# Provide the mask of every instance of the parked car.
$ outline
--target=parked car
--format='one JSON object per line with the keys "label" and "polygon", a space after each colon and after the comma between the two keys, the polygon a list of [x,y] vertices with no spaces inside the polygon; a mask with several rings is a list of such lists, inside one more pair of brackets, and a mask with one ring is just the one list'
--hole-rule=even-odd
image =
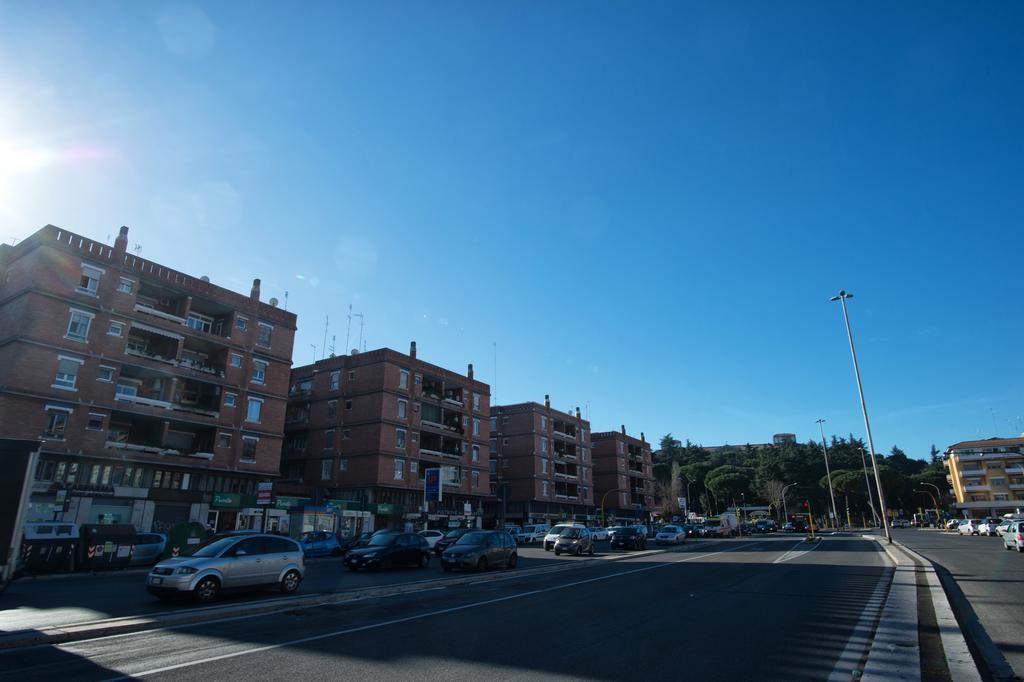
{"label": "parked car", "polygon": [[614,549],[631,549],[640,550],[645,549],[647,540],[646,536],[637,531],[636,527],[616,527],[610,535],[610,547]]}
{"label": "parked car", "polygon": [[694,537],[698,536],[697,531],[698,526],[691,523],[686,523],[682,527],[688,537]]}
{"label": "parked car", "polygon": [[754,527],[754,532],[759,533],[768,533],[775,532],[777,526],[773,520],[762,519],[755,522]]}
{"label": "parked car", "polygon": [[564,524],[558,524],[551,528],[545,535],[543,539],[543,547],[545,551],[549,551],[553,549],[557,540],[562,532],[567,528],[585,528],[585,525],[581,523],[566,523]]}
{"label": "parked car", "polygon": [[165,550],[167,538],[166,534],[158,533],[140,533],[133,548],[130,564],[134,566],[154,564],[158,561]]}
{"label": "parked car", "polygon": [[607,541],[609,537],[608,529],[603,527],[591,527],[587,530],[589,530],[592,536],[594,541]]}
{"label": "parked car", "polygon": [[978,525],[978,532],[980,535],[993,536],[997,535],[996,529],[1002,521],[1002,518],[990,517],[982,520]]}
{"label": "parked car", "polygon": [[653,537],[652,530],[645,525],[641,524],[636,524],[635,528],[647,538]]}
{"label": "parked car", "polygon": [[444,537],[444,533],[438,530],[432,530],[429,529],[420,531],[418,534],[426,540],[430,548],[433,549],[439,540]]}
{"label": "parked car", "polygon": [[967,519],[961,521],[958,527],[958,533],[961,535],[977,535],[979,534],[977,521],[971,519]]}
{"label": "parked car", "polygon": [[962,520],[954,518],[952,519],[948,519],[945,523],[945,529],[949,531],[953,531],[957,529],[961,521]]}
{"label": "parked car", "polygon": [[1003,535],[1004,548],[1008,550],[1015,549],[1019,552],[1024,552],[1024,521],[1018,520],[1013,520],[1008,526],[1006,531]]}
{"label": "parked car", "polygon": [[1024,520],[1020,518],[1004,518],[996,528],[996,533],[1000,536],[1004,536],[1012,523]]}
{"label": "parked car", "polygon": [[684,544],[686,540],[686,532],[682,527],[675,525],[666,525],[659,530],[655,537],[655,541],[657,545],[676,544]]}
{"label": "parked car", "polygon": [[338,540],[343,552],[346,552],[355,547],[366,546],[373,534],[371,531],[364,531],[358,535],[343,537]]}
{"label": "parked car", "polygon": [[704,521],[703,528],[703,537],[712,538],[724,537],[724,530],[719,520],[709,521]]}
{"label": "parked car", "polygon": [[463,535],[441,555],[442,569],[447,572],[457,569],[484,571],[493,566],[500,566],[511,569],[517,565],[518,557],[516,543],[510,533],[503,531],[489,531],[473,530]]}
{"label": "parked car", "polygon": [[437,540],[433,547],[433,553],[440,557],[444,551],[446,549],[455,543],[457,540],[470,531],[470,529],[460,528],[451,530],[445,533],[444,537]]}
{"label": "parked car", "polygon": [[298,538],[304,552],[307,557],[328,556],[341,556],[344,552],[335,533],[325,531],[311,531]]}
{"label": "parked car", "polygon": [[365,568],[384,570],[400,566],[414,566],[426,569],[430,558],[430,548],[426,539],[415,533],[382,533],[374,535],[366,546],[352,549],[346,554],[344,562],[348,569],[354,571]]}
{"label": "parked car", "polygon": [[523,525],[522,533],[516,538],[518,543],[523,544],[532,544],[535,542],[542,542],[549,529],[548,524]]}
{"label": "parked car", "polygon": [[521,534],[522,530],[519,526],[515,525],[510,526],[505,526],[503,531],[507,532],[518,544],[518,536]]}
{"label": "parked car", "polygon": [[562,528],[554,544],[553,548],[556,555],[564,553],[574,554],[578,556],[585,553],[594,556],[594,547],[593,536],[586,527],[580,526],[569,526]]}
{"label": "parked car", "polygon": [[892,528],[911,528],[911,522],[907,519],[902,518],[898,518],[892,521]]}
{"label": "parked car", "polygon": [[266,534],[246,534],[215,538],[199,546],[190,556],[165,559],[154,566],[147,577],[147,591],[162,600],[181,595],[190,595],[199,602],[211,602],[222,590],[277,585],[282,593],[294,593],[305,576],[304,553],[299,543],[289,538]]}

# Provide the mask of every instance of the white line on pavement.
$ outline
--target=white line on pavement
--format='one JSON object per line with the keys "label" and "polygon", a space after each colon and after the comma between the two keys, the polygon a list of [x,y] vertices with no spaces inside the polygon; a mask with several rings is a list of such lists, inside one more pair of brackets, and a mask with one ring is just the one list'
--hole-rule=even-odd
{"label": "white line on pavement", "polygon": [[758,543],[751,542],[714,552],[686,557],[674,561],[661,563],[606,575],[528,591],[506,596],[433,611],[367,625],[353,627],[265,646],[251,648],[220,655],[110,678],[109,682],[147,676],[272,650],[390,626],[503,602],[627,575],[650,571],[679,563],[691,561],[737,550]]}
{"label": "white line on pavement", "polygon": [[799,541],[785,553],[771,562],[774,564],[785,562],[791,558],[795,558],[813,550],[816,545],[809,550],[798,552],[796,551],[798,547],[805,544],[805,540]]}

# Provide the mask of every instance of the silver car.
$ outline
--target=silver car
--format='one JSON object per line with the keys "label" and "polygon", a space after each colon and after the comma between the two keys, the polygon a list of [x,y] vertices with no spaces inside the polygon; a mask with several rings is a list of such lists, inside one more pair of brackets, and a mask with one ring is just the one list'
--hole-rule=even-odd
{"label": "silver car", "polygon": [[1015,520],[1010,522],[1006,530],[1003,534],[1004,546],[1006,550],[1016,549],[1017,552],[1024,552],[1024,521],[1019,520]]}
{"label": "silver car", "polygon": [[266,534],[248,535],[216,538],[198,548],[189,556],[166,559],[155,565],[147,577],[147,591],[162,600],[189,594],[198,602],[209,602],[216,598],[221,590],[276,585],[285,594],[294,593],[305,576],[304,555],[301,545],[289,538]]}

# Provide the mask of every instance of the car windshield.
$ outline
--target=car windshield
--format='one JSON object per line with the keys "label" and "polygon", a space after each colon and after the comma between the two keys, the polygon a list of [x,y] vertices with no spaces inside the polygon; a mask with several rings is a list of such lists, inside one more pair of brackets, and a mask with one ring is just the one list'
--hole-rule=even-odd
{"label": "car windshield", "polygon": [[455,544],[458,545],[477,545],[482,544],[486,541],[489,534],[486,532],[479,531],[475,532],[468,532],[461,536]]}
{"label": "car windshield", "polygon": [[633,536],[638,533],[637,529],[633,528],[618,528],[615,533],[616,535],[627,536]]}
{"label": "car windshield", "polygon": [[677,533],[679,532],[679,528],[675,526],[667,526],[662,529],[661,533]]}
{"label": "car windshield", "polygon": [[222,537],[202,545],[195,550],[190,556],[195,557],[215,557],[235,543],[240,538],[236,537]]}
{"label": "car windshield", "polygon": [[445,536],[446,538],[455,539],[459,538],[463,535],[467,533],[467,530],[463,529],[456,529],[448,532]]}
{"label": "car windshield", "polygon": [[566,538],[574,538],[580,536],[580,529],[571,527],[563,529],[559,534],[559,537]]}
{"label": "car windshield", "polygon": [[369,546],[377,547],[390,546],[395,540],[397,538],[397,534],[391,533],[382,533],[372,536],[369,542]]}

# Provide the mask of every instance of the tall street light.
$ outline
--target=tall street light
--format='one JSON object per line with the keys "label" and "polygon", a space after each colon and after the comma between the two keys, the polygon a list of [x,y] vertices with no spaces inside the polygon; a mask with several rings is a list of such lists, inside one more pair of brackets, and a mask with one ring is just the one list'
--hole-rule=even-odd
{"label": "tall street light", "polygon": [[784,511],[784,516],[787,521],[788,519],[788,508],[786,502],[786,492],[789,487],[796,485],[796,483],[792,483],[784,486],[781,495],[783,503]]}
{"label": "tall street light", "polygon": [[928,483],[922,481],[921,484],[934,488],[936,492],[936,496],[932,496],[935,498],[936,523],[936,527],[938,527],[942,521],[939,509],[939,501],[938,501],[941,496],[941,492],[939,488],[934,484]]}
{"label": "tall street light", "polygon": [[866,466],[867,454],[861,446],[862,458],[862,465],[867,493],[869,498],[869,506],[870,506],[875,524],[878,524],[878,514],[875,508],[873,497],[873,494],[868,475]]}
{"label": "tall street light", "polygon": [[815,422],[818,423],[821,434],[828,482],[830,494],[833,518],[833,528],[837,527],[839,518],[837,512],[828,458],[828,453],[826,440],[823,431],[823,425],[825,419],[820,418]]}
{"label": "tall street light", "polygon": [[864,396],[846,304],[846,300],[854,296],[842,289],[838,294],[829,300],[841,302],[849,343],[858,391],[868,442],[873,470],[879,498],[879,505],[883,527],[888,543],[892,543],[891,531],[887,515],[885,499],[874,447]]}

